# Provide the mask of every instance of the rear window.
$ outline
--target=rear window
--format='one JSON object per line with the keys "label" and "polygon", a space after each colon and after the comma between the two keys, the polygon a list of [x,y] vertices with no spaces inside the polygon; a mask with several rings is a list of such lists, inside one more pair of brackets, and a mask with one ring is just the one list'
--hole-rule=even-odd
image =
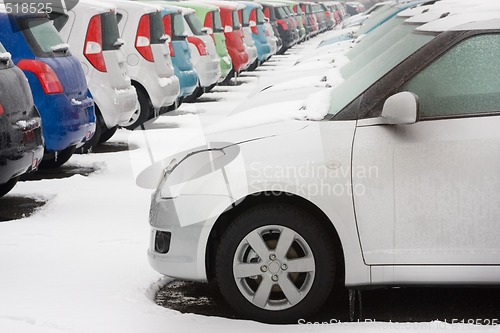
{"label": "rear window", "polygon": [[118,39],[120,38],[118,26],[118,22],[116,14],[112,12],[101,14],[101,19],[103,42],[103,51],[116,50],[121,47],[117,44]]}
{"label": "rear window", "polygon": [[276,9],[275,7],[275,12],[277,20],[278,19],[284,19],[288,16],[287,15],[283,7],[277,7]]}
{"label": "rear window", "polygon": [[248,27],[249,25],[249,17],[246,15],[244,10],[242,9],[238,11],[239,13],[239,19],[243,27]]}
{"label": "rear window", "polygon": [[40,57],[45,57],[66,56],[68,53],[60,52],[54,52],[53,48],[65,44],[52,23],[48,18],[33,18],[35,19],[20,20],[19,24],[34,54]]}
{"label": "rear window", "polygon": [[184,16],[188,25],[195,36],[196,35],[201,35],[203,34],[201,30],[203,27],[202,23],[196,15],[197,14],[194,13]]}
{"label": "rear window", "polygon": [[183,18],[182,14],[179,14],[177,13],[173,15],[173,37],[181,38],[184,36],[185,32],[185,30]]}
{"label": "rear window", "polygon": [[151,40],[151,44],[160,44],[165,43],[165,39],[164,41],[163,37],[165,34],[165,32],[162,19],[162,15],[158,12],[154,13],[149,14],[150,20],[150,28]]}
{"label": "rear window", "polygon": [[213,18],[213,31],[216,32],[223,32],[223,30],[220,13],[219,11],[214,11],[212,12]]}
{"label": "rear window", "polygon": [[256,13],[257,24],[262,25],[260,24],[264,24],[265,20],[265,17],[263,12],[262,9],[258,8],[257,9],[256,11],[257,15]]}
{"label": "rear window", "polygon": [[241,27],[239,19],[238,15],[239,16],[237,11],[232,11],[232,15],[233,29],[236,30],[240,29]]}

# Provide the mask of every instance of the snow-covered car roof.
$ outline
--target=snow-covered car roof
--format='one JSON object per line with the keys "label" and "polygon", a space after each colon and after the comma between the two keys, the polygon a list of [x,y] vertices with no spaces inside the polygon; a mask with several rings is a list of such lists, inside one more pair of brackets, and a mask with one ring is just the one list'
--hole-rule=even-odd
{"label": "snow-covered car roof", "polygon": [[161,11],[162,7],[161,6],[149,3],[131,1],[121,0],[107,0],[107,2],[109,2],[117,7],[125,10],[140,11],[142,10],[142,12],[147,14]]}
{"label": "snow-covered car roof", "polygon": [[475,30],[488,29],[500,29],[500,11],[491,11],[489,12],[477,12],[455,15],[449,16],[426,24],[416,29],[416,31],[423,32],[432,32],[437,33],[447,31]]}

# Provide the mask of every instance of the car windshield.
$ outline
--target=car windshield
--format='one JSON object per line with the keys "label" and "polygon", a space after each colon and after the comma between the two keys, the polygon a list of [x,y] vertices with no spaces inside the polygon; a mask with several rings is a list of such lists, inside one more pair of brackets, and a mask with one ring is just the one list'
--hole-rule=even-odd
{"label": "car windshield", "polygon": [[[413,24],[403,23],[378,39],[376,43],[367,43],[363,40],[359,45],[352,49],[353,50],[359,47],[363,48],[362,52],[358,53],[353,59],[341,68],[341,73],[344,78],[352,76],[355,72],[396,43],[398,41],[411,34],[416,28],[420,26],[419,24]],[[362,47],[362,42],[367,46]]]}
{"label": "car windshield", "polygon": [[220,13],[219,11],[214,11],[212,12],[213,18],[213,31],[216,32],[223,32],[223,30]]}
{"label": "car windshield", "polygon": [[257,22],[255,22],[259,25],[264,24],[265,20],[265,17],[263,11],[261,10],[263,9],[257,8],[256,12],[256,16]]}
{"label": "car windshield", "polygon": [[194,35],[201,35],[203,34],[201,30],[203,27],[202,23],[201,22],[198,18],[195,13],[191,13],[184,16],[189,26],[189,27]]}
{"label": "car windshield", "polygon": [[116,50],[120,48],[119,44],[117,42],[120,37],[117,18],[115,12],[110,12],[101,15],[102,34],[103,40],[103,50],[106,51],[112,50]]}
{"label": "car windshield", "polygon": [[[39,49],[45,55],[54,55],[54,51],[53,48],[64,44],[64,42],[58,33],[56,29],[52,23],[48,18],[37,18],[35,19],[30,19],[26,20],[27,28],[25,31],[28,37],[27,39],[30,46],[34,49],[34,53],[40,56],[36,50]],[[65,53],[60,53],[63,55]]]}
{"label": "car windshield", "polygon": [[184,23],[183,19],[182,14],[176,13],[174,14],[173,15],[173,33],[174,37],[181,37],[184,35],[185,31]]}
{"label": "car windshield", "polygon": [[165,41],[162,37],[166,34],[165,33],[161,12],[157,12],[149,14],[150,20],[151,42],[151,44],[160,44],[165,43]]}
{"label": "car windshield", "polygon": [[370,16],[356,32],[356,35],[359,36],[369,32],[378,26],[382,23],[389,17],[396,14],[401,10],[395,6],[387,5],[381,10],[374,13]]}
{"label": "car windshield", "polygon": [[233,12],[232,10],[232,15],[233,29],[236,30],[240,29],[241,27],[238,15],[238,13],[235,9]]}
{"label": "car windshield", "polygon": [[377,57],[361,68],[354,74],[333,89],[331,96],[331,102],[329,114],[335,115],[360,95],[367,89],[391,70],[435,37],[429,34],[413,33],[408,36],[398,41]]}
{"label": "car windshield", "polygon": [[363,37],[359,43],[345,54],[349,59],[353,59],[363,52],[369,47],[373,44],[378,42],[379,39],[384,37],[386,34],[390,34],[391,32],[402,24],[403,24],[406,18],[395,17],[386,22],[379,28],[370,33]]}

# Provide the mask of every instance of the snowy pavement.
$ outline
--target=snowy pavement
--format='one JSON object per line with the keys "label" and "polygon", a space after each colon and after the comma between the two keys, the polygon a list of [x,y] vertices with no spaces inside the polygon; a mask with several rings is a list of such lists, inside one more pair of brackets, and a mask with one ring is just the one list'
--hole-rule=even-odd
{"label": "snowy pavement", "polygon": [[[216,87],[213,92],[202,97],[199,103],[182,105],[179,110],[167,114],[147,125],[148,131],[133,131],[119,130],[106,146],[108,152],[73,157],[67,164],[72,167],[97,170],[87,176],[78,174],[64,179],[22,181],[7,197],[25,197],[48,201],[45,205],[29,218],[8,222],[0,223],[0,333],[34,332],[38,333],[73,332],[111,333],[174,332],[179,331],[230,332],[236,330],[243,332],[267,331],[280,332],[324,331],[349,332],[355,330],[377,332],[388,328],[415,331],[429,330],[438,331],[456,328],[442,323],[405,324],[405,326],[387,326],[382,323],[354,324],[273,326],[252,322],[180,313],[155,305],[154,298],[157,290],[170,281],[151,269],[146,256],[150,235],[148,220],[151,190],[137,187],[135,177],[153,161],[159,160],[187,147],[199,144],[200,134],[208,125],[217,123],[233,112],[257,86],[261,78],[268,78],[290,68],[297,59],[310,52],[318,42],[319,38],[295,47],[288,55],[274,57],[255,72],[243,74],[236,86]],[[466,326],[469,331],[490,331],[495,328]]]}

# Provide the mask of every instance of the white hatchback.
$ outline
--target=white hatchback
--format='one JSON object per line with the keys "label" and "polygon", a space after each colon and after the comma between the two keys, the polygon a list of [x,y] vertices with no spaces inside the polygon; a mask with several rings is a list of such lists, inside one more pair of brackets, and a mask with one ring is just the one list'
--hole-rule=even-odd
{"label": "white hatchback", "polygon": [[116,7],[111,4],[89,0],[80,0],[77,5],[68,12],[54,7],[50,16],[64,41],[70,45],[74,55],[80,60],[86,77],[89,89],[93,97],[96,107],[96,132],[93,138],[82,147],[83,151],[87,151],[99,143],[105,142],[111,138],[118,126],[126,125],[137,108],[137,95],[136,90],[132,85],[122,48],[123,41],[120,37],[116,15]]}
{"label": "white hatchback", "polygon": [[193,65],[199,77],[199,87],[195,93],[195,97],[201,96],[205,91],[209,90],[215,86],[221,77],[220,59],[217,53],[214,41],[210,35],[210,28],[205,28],[193,9],[182,7],[176,7],[182,10],[185,23],[185,31],[187,35],[187,39],[191,53]]}
{"label": "white hatchback", "polygon": [[116,0],[112,0],[111,3],[117,6],[118,23],[122,37],[125,42],[123,47],[133,85],[136,87],[138,96],[138,106],[137,110],[130,119],[126,127],[132,129],[139,126],[149,119],[159,115],[161,111],[173,108],[180,94],[180,86],[178,78],[174,74],[174,70],[170,56],[168,46],[169,36],[165,34],[161,11],[162,7],[155,5],[137,2]]}
{"label": "white hatchback", "polygon": [[[152,267],[165,275],[188,280],[215,280],[228,303],[244,317],[267,322],[295,322],[316,312],[330,295],[336,281],[352,289],[394,286],[437,285],[500,285],[500,265],[500,176],[500,65],[497,54],[500,49],[500,20],[496,12],[450,16],[424,25],[395,43],[332,91],[329,113],[320,121],[303,120],[314,109],[288,113],[286,108],[261,113],[258,120],[239,114],[218,127],[224,131],[209,137],[208,144],[160,162],[165,171],[157,179],[158,187],[152,198],[150,221],[152,228],[149,258]],[[275,121],[262,124],[266,114]],[[238,118],[242,124],[235,128]]]}

